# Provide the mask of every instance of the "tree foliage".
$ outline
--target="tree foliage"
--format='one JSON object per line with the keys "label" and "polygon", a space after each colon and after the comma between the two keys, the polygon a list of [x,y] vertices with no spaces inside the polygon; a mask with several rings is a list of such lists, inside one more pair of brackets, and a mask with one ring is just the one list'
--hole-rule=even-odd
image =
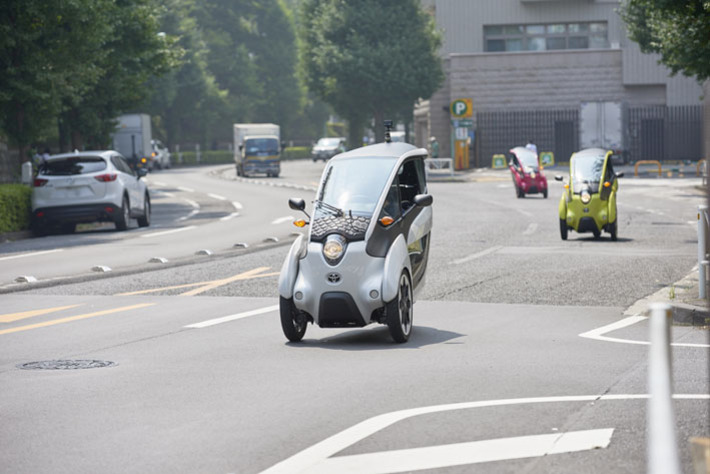
{"label": "tree foliage", "polygon": [[383,135],[382,120],[388,116],[394,116],[411,107],[418,98],[429,98],[441,84],[443,75],[440,58],[437,53],[441,40],[431,17],[422,10],[418,0],[404,0],[393,2],[382,0],[304,0],[301,5],[301,21],[299,32],[301,39],[300,59],[308,88],[334,107],[339,114],[348,119],[350,144],[357,144],[361,140],[363,124],[374,119],[376,139],[381,142]]}
{"label": "tree foliage", "polygon": [[681,72],[688,76],[694,76],[700,81],[710,80],[710,0],[630,0],[621,8],[621,15],[627,25],[631,39],[639,43],[641,50],[646,53],[660,53],[661,62],[670,68],[673,73]]}

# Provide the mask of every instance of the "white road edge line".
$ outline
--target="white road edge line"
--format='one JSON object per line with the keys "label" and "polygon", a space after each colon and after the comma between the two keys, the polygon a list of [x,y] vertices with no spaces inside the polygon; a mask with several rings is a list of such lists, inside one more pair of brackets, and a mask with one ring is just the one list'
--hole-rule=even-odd
{"label": "white road edge line", "polygon": [[224,323],[257,315],[273,312],[279,310],[279,305],[271,306],[236,314],[222,317],[205,321],[184,326],[184,328],[204,328]]}
{"label": "white road edge line", "polygon": [[493,253],[497,252],[503,248],[502,246],[495,246],[485,250],[453,261],[451,263],[456,265],[464,263],[487,255]]}
{"label": "white road edge line", "polygon": [[283,216],[285,217],[278,218],[271,222],[272,225],[276,225],[291,221],[295,220],[293,216]]}
{"label": "white road edge line", "polygon": [[[607,337],[603,334],[630,326],[644,320],[649,318],[645,316],[636,315],[628,317],[616,322],[578,335],[580,337],[608,342],[643,345],[649,345],[651,342],[645,341]],[[710,344],[676,343],[671,343],[671,346],[680,347],[710,348]]]}
{"label": "white road edge line", "polygon": [[220,195],[215,194],[211,193],[207,193],[208,196],[218,200],[223,200],[221,201],[227,200],[227,198]]}
{"label": "white road edge line", "polygon": [[189,230],[196,228],[197,226],[192,225],[190,226],[182,227],[180,228],[163,231],[149,234],[142,235],[141,237],[146,238],[159,236],[171,234]]}
{"label": "white road edge line", "polygon": [[[269,474],[303,472],[317,465],[337,453],[374,434],[396,423],[412,417],[434,413],[499,406],[569,402],[589,402],[627,400],[642,400],[650,398],[647,394],[616,394],[606,395],[559,396],[477,401],[423,407],[403,410],[387,413],[370,418],[337,433],[301,451],[265,470],[261,474]],[[672,398],[687,400],[710,400],[710,394],[676,394]]]}
{"label": "white road edge line", "polygon": [[528,458],[606,448],[609,446],[614,428],[599,429],[494,439],[445,445],[332,457],[326,459],[306,471],[310,474],[321,473],[325,474],[332,473],[355,472],[365,473],[404,472],[427,469],[433,469],[497,461]]}
{"label": "white road edge line", "polygon": [[64,251],[64,249],[52,249],[54,250],[40,251],[15,255],[4,257],[0,257],[0,261],[21,258],[37,256],[41,255],[54,253]]}

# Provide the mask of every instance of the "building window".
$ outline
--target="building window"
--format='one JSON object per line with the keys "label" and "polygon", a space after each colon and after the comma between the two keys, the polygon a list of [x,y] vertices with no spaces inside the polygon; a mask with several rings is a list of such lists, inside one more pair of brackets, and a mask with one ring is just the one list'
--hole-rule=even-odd
{"label": "building window", "polygon": [[537,51],[574,49],[609,49],[607,22],[589,22],[582,23],[535,24],[529,25],[496,25],[484,26],[485,52]]}

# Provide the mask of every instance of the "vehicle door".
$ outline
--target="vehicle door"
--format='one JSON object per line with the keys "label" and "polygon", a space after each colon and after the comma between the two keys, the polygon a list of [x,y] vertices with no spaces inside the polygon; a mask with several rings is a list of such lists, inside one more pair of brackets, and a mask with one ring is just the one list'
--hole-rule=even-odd
{"label": "vehicle door", "polygon": [[131,211],[135,212],[141,210],[143,206],[143,193],[141,193],[141,183],[139,182],[137,173],[132,169],[121,155],[113,155],[111,160],[118,173],[118,179],[120,180],[121,186],[128,194]]}

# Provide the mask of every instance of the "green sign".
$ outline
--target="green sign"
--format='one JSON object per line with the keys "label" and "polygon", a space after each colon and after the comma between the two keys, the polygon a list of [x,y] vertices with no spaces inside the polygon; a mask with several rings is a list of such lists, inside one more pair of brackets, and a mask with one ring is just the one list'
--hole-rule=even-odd
{"label": "green sign", "polygon": [[473,120],[471,119],[455,119],[451,121],[454,128],[471,128],[473,125]]}
{"label": "green sign", "polygon": [[506,158],[504,154],[495,154],[492,158],[492,168],[497,169],[507,168]]}
{"label": "green sign", "polygon": [[540,155],[540,162],[542,166],[550,166],[554,165],[554,153],[552,152],[541,152]]}
{"label": "green sign", "polygon": [[463,99],[458,99],[451,102],[450,107],[450,111],[451,115],[455,118],[463,118],[472,117],[472,99],[468,98]]}

